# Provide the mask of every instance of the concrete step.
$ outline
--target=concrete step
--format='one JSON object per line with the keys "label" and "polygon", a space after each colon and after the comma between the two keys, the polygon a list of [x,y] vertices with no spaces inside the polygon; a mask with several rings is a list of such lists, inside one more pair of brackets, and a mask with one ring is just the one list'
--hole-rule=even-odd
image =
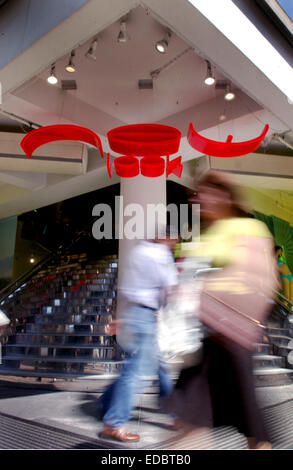
{"label": "concrete step", "polygon": [[267,326],[266,331],[269,336],[274,335],[288,336],[289,334],[289,330],[288,328],[274,327],[268,327]]}
{"label": "concrete step", "polygon": [[264,367],[277,367],[279,368],[286,367],[286,359],[283,357],[275,355],[270,354],[264,355],[266,354],[255,354],[253,358],[253,361],[254,367],[258,369]]}
{"label": "concrete step", "polygon": [[256,345],[255,343],[255,348],[256,354],[258,353],[269,354],[273,354],[274,350],[274,349],[273,345],[266,343],[257,343]]}
{"label": "concrete step", "polygon": [[270,335],[269,337],[271,345],[272,344],[274,344],[282,346],[287,346],[288,344],[292,339],[292,337],[284,335],[277,334],[275,335]]}
{"label": "concrete step", "polygon": [[293,380],[293,369],[282,368],[274,367],[276,368],[268,367],[264,367],[262,368],[258,368],[254,369],[255,383],[257,387],[272,386],[276,386],[292,384]]}

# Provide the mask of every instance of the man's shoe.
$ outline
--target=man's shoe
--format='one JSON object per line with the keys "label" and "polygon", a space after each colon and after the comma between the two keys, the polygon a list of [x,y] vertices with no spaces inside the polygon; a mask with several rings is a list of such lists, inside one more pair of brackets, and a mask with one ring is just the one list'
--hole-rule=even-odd
{"label": "man's shoe", "polygon": [[136,442],[140,440],[140,436],[137,434],[132,434],[128,432],[125,428],[115,428],[108,426],[106,426],[101,433],[101,437],[111,438],[119,441],[126,442]]}

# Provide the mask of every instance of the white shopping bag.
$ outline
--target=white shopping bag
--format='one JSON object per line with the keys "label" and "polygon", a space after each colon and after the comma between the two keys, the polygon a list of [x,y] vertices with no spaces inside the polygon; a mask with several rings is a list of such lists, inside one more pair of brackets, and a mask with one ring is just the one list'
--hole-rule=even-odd
{"label": "white shopping bag", "polygon": [[203,329],[202,324],[198,316],[200,296],[202,281],[205,271],[210,269],[210,260],[205,258],[188,258],[178,265],[180,271],[179,278],[179,284],[174,295],[170,297],[167,305],[159,311],[158,316],[159,320],[158,325],[158,340],[160,350],[168,362],[180,362],[186,367],[191,366],[197,357],[197,352],[201,348],[203,336]]}
{"label": "white shopping bag", "polygon": [[0,311],[0,327],[2,327],[7,325],[11,322],[10,321],[3,311],[1,309]]}

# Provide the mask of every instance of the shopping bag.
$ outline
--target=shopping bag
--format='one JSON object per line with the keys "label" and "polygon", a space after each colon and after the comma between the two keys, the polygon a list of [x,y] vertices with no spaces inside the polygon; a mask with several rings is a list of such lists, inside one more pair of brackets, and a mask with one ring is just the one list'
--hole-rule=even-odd
{"label": "shopping bag", "polygon": [[188,367],[193,365],[199,360],[200,356],[199,352],[202,345],[203,333],[203,326],[198,316],[201,287],[205,273],[210,272],[210,259],[206,258],[188,258],[182,262],[178,263],[179,273],[179,283],[173,294],[169,298],[167,305],[159,310],[158,315],[158,335],[159,349],[168,362],[178,363],[183,367]]}
{"label": "shopping bag", "polygon": [[9,324],[10,322],[10,321],[3,311],[1,309],[0,311],[0,328],[5,326]]}

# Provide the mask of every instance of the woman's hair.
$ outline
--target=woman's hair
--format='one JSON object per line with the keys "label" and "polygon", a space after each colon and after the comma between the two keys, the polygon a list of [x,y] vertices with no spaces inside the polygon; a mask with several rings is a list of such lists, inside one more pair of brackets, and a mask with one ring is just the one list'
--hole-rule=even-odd
{"label": "woman's hair", "polygon": [[228,194],[232,203],[232,212],[233,216],[240,217],[253,217],[251,213],[250,214],[247,207],[246,207],[237,185],[220,172],[216,171],[209,171],[199,180],[197,189],[199,193],[201,187],[209,187],[221,190]]}

